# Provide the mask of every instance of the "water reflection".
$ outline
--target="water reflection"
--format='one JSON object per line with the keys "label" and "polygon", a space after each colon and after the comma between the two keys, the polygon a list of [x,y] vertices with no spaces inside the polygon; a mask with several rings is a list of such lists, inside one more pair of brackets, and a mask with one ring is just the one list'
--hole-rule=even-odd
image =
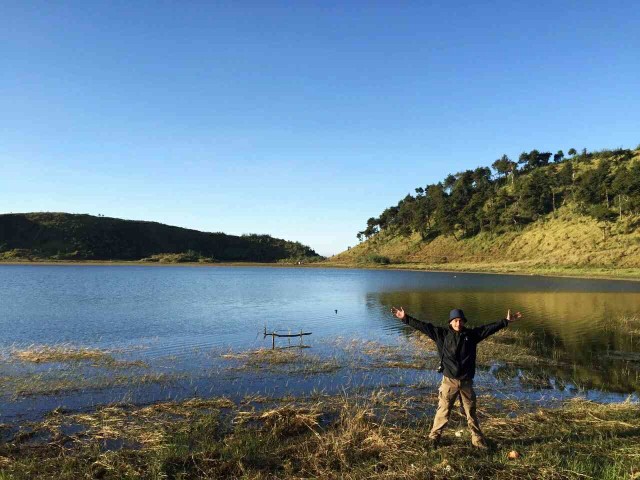
{"label": "water reflection", "polygon": [[[361,370],[361,359],[346,361],[339,372],[307,378],[286,375],[277,380],[261,370],[250,375],[229,370],[212,351],[247,351],[271,346],[262,334],[265,324],[269,330],[314,332],[308,341],[314,354],[325,359],[336,355],[336,339],[376,342],[383,348],[406,345],[409,329],[389,314],[391,305],[402,306],[416,316],[445,326],[450,308],[462,307],[475,326],[502,318],[508,307],[521,310],[526,318],[507,331],[521,334],[503,338],[491,348],[519,349],[545,360],[531,367],[517,362],[485,362],[478,370],[478,388],[493,394],[503,389],[506,395],[537,395],[541,397],[570,398],[582,387],[595,399],[607,398],[603,392],[639,392],[640,348],[640,325],[624,325],[619,317],[635,314],[640,303],[640,282],[597,281],[519,276],[368,270],[255,268],[124,267],[0,266],[0,381],[5,399],[0,394],[0,416],[40,411],[64,404],[73,408],[127,398],[142,402],[204,394],[242,395],[261,391],[271,394],[348,388],[356,384],[370,386],[424,383],[434,392],[439,378],[432,366],[421,368],[399,368],[400,363],[419,363],[411,358],[400,358],[384,367],[375,366],[382,353],[373,351],[370,370]],[[137,376],[137,372],[90,373],[73,365],[24,365],[17,363],[11,349],[33,345],[70,345],[110,350],[121,360],[145,362],[145,376],[168,375],[167,382],[124,384],[123,375]],[[56,392],[47,397],[23,393],[43,389]],[[94,388],[75,389],[67,386],[71,380]]]}
{"label": "water reflection", "polygon": [[[401,306],[418,318],[428,320],[435,324],[446,325],[449,309],[456,307],[462,307],[470,320],[469,326],[480,325],[501,319],[505,316],[507,308],[519,309],[525,317],[510,328],[529,335],[523,335],[527,342],[526,346],[542,357],[560,361],[562,366],[539,366],[539,374],[547,377],[532,383],[549,386],[554,378],[589,388],[596,388],[621,392],[640,391],[640,333],[620,319],[635,316],[640,298],[637,293],[619,293],[609,292],[596,294],[581,292],[455,291],[416,291],[402,292],[376,292],[368,295],[367,305],[376,305],[374,311],[390,309],[392,305]],[[505,367],[500,371],[500,375],[522,376],[517,371]],[[399,331],[407,331],[403,323],[397,322],[389,327]]]}

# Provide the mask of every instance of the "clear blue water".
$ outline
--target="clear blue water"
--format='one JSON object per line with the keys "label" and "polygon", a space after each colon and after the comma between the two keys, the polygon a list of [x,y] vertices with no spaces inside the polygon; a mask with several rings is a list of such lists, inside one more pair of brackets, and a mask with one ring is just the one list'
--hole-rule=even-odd
{"label": "clear blue water", "polygon": [[[621,315],[636,315],[640,304],[640,282],[404,271],[260,267],[208,267],[0,265],[0,348],[6,361],[13,350],[32,345],[69,345],[124,351],[127,359],[143,359],[157,372],[188,372],[189,387],[145,386],[144,399],[186,395],[194,389],[211,393],[249,393],[254,389],[269,387],[258,379],[223,373],[211,352],[247,350],[270,346],[271,340],[263,338],[263,330],[285,332],[313,332],[305,341],[316,355],[329,355],[336,338],[378,342],[385,345],[403,345],[410,330],[388,313],[392,305],[402,306],[415,316],[444,326],[450,308],[462,307],[474,326],[503,318],[508,307],[522,311],[525,318],[513,327],[533,333],[551,356],[554,349],[562,349],[583,372],[593,372],[593,388],[604,392],[637,393],[638,367],[632,356],[640,351],[640,340],[610,327]],[[5,412],[48,405],[64,396],[74,406],[114,399],[126,388],[60,394],[54,397],[5,400]],[[490,372],[479,372],[478,381],[495,390],[501,380]],[[343,381],[353,381],[354,373],[334,375],[322,385],[340,386]],[[15,362],[0,363],[0,374],[13,375],[18,370]],[[319,387],[307,379],[292,379],[302,389]],[[626,374],[609,380],[610,372],[626,368]],[[31,375],[41,371],[43,366],[22,367]],[[430,380],[434,372],[420,372],[427,376]],[[402,372],[408,379],[412,372]],[[47,366],[47,373],[56,368]]]}

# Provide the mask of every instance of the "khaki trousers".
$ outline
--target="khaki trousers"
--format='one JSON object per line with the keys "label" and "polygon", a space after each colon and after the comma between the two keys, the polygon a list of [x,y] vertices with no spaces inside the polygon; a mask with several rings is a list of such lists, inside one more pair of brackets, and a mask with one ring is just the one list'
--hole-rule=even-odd
{"label": "khaki trousers", "polygon": [[445,426],[447,425],[452,407],[453,408],[456,398],[460,395],[462,406],[467,418],[468,426],[472,436],[472,440],[480,440],[484,438],[476,413],[476,395],[473,389],[473,380],[459,380],[443,377],[442,383],[439,389],[439,401],[432,429],[428,437],[434,439],[439,439]]}

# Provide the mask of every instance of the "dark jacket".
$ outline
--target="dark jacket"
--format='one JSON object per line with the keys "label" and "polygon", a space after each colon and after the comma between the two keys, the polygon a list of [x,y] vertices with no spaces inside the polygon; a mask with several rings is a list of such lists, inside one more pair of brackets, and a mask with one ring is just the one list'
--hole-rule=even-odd
{"label": "dark jacket", "polygon": [[424,333],[435,341],[441,358],[444,369],[443,374],[451,379],[466,380],[473,379],[475,373],[477,344],[489,336],[506,327],[509,322],[505,319],[486,325],[470,329],[464,328],[459,333],[450,328],[438,327],[430,323],[421,321],[406,314],[403,322]]}

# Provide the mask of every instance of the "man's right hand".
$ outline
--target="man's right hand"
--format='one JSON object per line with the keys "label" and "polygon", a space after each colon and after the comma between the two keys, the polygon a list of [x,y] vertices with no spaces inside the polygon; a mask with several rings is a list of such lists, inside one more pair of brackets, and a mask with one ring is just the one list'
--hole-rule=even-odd
{"label": "man's right hand", "polygon": [[508,309],[507,315],[506,317],[507,321],[512,322],[520,319],[522,316],[521,312],[518,311],[514,314],[512,314],[510,309]]}
{"label": "man's right hand", "polygon": [[391,310],[392,314],[394,314],[398,319],[403,320],[405,317],[405,312],[402,306],[399,309],[395,307],[392,307]]}

